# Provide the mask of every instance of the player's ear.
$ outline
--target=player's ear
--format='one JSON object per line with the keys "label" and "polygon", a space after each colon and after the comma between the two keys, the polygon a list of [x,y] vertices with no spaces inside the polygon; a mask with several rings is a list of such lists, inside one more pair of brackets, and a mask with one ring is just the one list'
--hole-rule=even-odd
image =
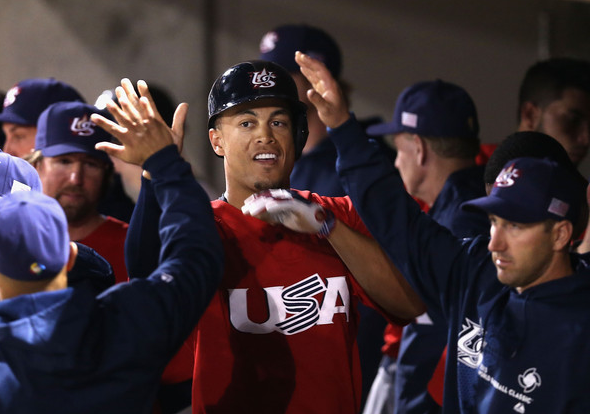
{"label": "player's ear", "polygon": [[219,129],[215,128],[210,128],[209,131],[209,137],[210,143],[215,153],[219,156],[223,156],[225,155],[222,135]]}
{"label": "player's ear", "polygon": [[426,141],[417,134],[412,134],[412,138],[415,150],[415,158],[417,165],[424,165],[426,161]]}
{"label": "player's ear", "polygon": [[573,224],[568,220],[562,220],[555,223],[553,227],[554,241],[554,250],[557,251],[567,249],[569,245],[572,238],[573,230]]}
{"label": "player's ear", "polygon": [[72,242],[70,242],[70,252],[67,264],[67,271],[69,271],[73,268],[78,252],[78,247],[76,243]]}
{"label": "player's ear", "polygon": [[542,112],[542,108],[529,101],[522,103],[520,109],[520,121],[519,130],[536,130],[539,124],[541,117]]}

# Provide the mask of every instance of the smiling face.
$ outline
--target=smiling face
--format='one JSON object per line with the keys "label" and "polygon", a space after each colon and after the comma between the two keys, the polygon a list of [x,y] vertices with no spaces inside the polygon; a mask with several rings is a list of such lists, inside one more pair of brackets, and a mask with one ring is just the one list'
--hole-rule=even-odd
{"label": "smiling face", "polygon": [[291,113],[288,107],[283,101],[275,99],[262,99],[236,106],[225,111],[216,119],[215,126],[209,130],[210,142],[216,154],[224,158],[227,197],[230,204],[240,207],[247,196],[266,189],[289,187],[289,177],[295,161],[295,154]]}

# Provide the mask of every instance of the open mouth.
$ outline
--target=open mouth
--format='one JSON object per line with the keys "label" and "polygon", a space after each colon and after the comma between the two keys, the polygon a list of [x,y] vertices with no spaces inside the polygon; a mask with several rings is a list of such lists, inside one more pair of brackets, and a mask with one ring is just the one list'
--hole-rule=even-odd
{"label": "open mouth", "polygon": [[270,153],[259,153],[261,154],[257,154],[254,158],[254,160],[261,161],[273,161],[277,160],[278,156],[276,154]]}

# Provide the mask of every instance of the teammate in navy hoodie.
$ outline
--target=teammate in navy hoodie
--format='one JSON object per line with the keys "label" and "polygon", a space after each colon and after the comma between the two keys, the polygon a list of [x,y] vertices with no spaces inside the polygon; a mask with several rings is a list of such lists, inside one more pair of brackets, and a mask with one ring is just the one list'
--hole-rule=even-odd
{"label": "teammate in navy hoodie", "polygon": [[408,196],[398,175],[387,161],[370,144],[355,120],[349,113],[334,82],[321,63],[298,53],[297,60],[314,89],[307,93],[329,127],[339,155],[337,167],[344,186],[367,227],[428,306],[444,314],[449,324],[447,365],[445,377],[444,413],[590,413],[590,309],[587,304],[590,297],[590,275],[588,271],[575,271],[579,257],[568,253],[572,230],[584,201],[585,185],[556,163],[546,160],[523,158],[509,162],[499,176],[490,195],[467,203],[464,207],[487,211],[491,220],[490,237],[460,240],[419,210],[418,205]]}
{"label": "teammate in navy hoodie", "polygon": [[[66,218],[60,206],[52,199],[38,192],[19,192],[0,199],[0,289],[3,299],[0,303],[0,413],[148,413],[152,411],[162,371],[197,322],[216,289],[222,274],[223,251],[214,223],[208,196],[193,178],[190,165],[181,158],[169,135],[151,132],[166,124],[147,110],[132,120],[117,118],[122,127],[103,122],[103,127],[114,130],[125,147],[108,147],[109,153],[138,164],[151,173],[152,185],[162,212],[159,224],[161,244],[159,266],[149,277],[117,285],[96,296],[96,288],[88,284],[78,284],[75,288],[65,287],[66,270],[73,265],[76,247],[69,241]],[[133,141],[135,128],[142,128],[143,141]],[[26,294],[14,294],[28,288],[39,290]]]}

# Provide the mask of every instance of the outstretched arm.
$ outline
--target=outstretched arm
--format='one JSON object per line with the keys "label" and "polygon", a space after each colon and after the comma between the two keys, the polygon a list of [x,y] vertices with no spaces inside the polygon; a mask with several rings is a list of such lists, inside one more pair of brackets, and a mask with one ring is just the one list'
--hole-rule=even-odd
{"label": "outstretched arm", "polygon": [[380,247],[376,241],[352,229],[342,222],[337,220],[333,229],[327,239],[350,270],[367,295],[376,303],[382,307],[387,313],[401,320],[410,320],[424,313],[426,309],[420,298]]}
{"label": "outstretched arm", "polygon": [[327,239],[354,276],[367,295],[390,315],[401,322],[412,319],[425,312],[425,307],[420,299],[380,247],[376,241],[349,227],[340,220],[333,218],[332,214],[316,203],[304,199],[285,190],[267,190],[247,198],[241,210],[246,214],[251,215],[272,224],[282,224],[294,231],[311,234],[317,234]]}
{"label": "outstretched arm", "polygon": [[[140,146],[147,143],[151,137],[146,136],[147,130],[155,136],[155,142],[159,142],[164,145],[174,142],[181,153],[184,134],[184,123],[188,107],[185,103],[180,104],[175,112],[172,127],[168,127],[157,110],[147,84],[143,81],[138,81],[137,88],[140,95],[138,96],[131,82],[126,78],[121,81],[121,86],[115,89],[121,108],[113,102],[108,102],[107,107],[119,124],[117,125],[97,115],[94,119],[96,123],[110,132],[127,146],[123,146],[110,143],[101,143],[96,147],[104,150],[114,157],[118,157],[127,162],[139,165],[143,164],[142,159],[134,159],[131,155],[136,146]],[[158,221],[162,211],[156,200],[149,173],[144,169],[140,192],[130,223],[125,245],[125,257],[129,278],[145,278],[158,266],[159,254],[161,244],[158,235]],[[144,117],[150,122],[144,123]]]}

